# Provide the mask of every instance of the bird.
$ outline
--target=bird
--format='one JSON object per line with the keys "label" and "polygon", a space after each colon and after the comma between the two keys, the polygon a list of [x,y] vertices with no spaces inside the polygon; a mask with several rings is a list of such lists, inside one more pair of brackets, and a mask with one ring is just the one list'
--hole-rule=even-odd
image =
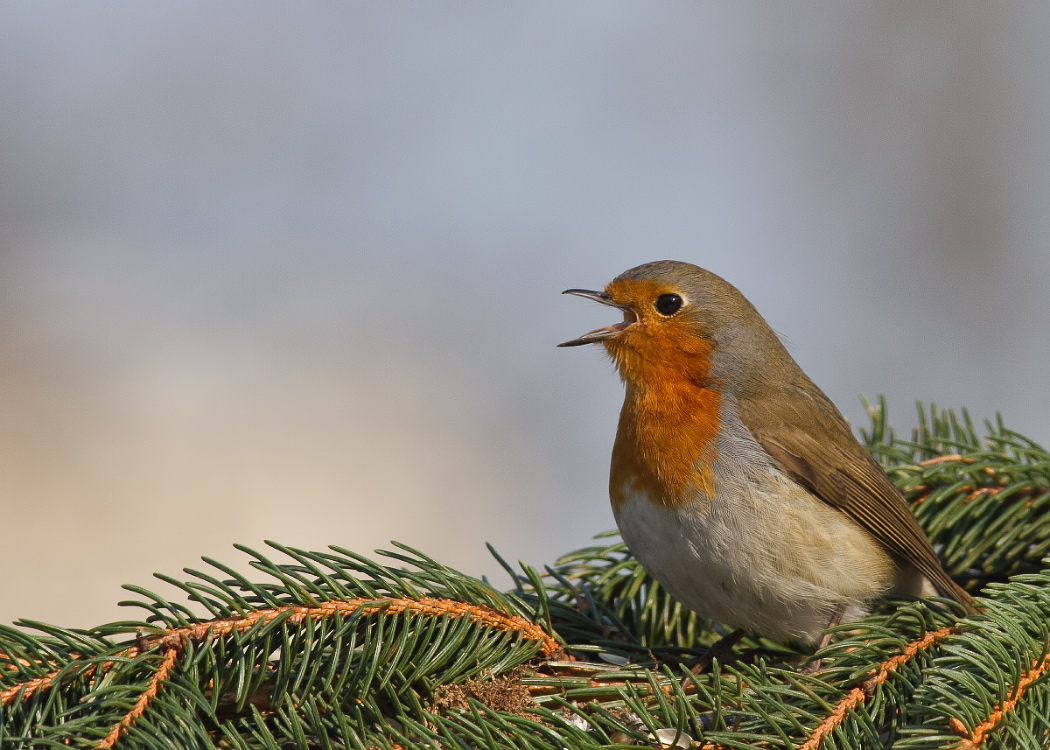
{"label": "bird", "polygon": [[830,627],[863,618],[878,599],[888,595],[926,597],[939,594],[958,603],[968,613],[976,612],[973,598],[947,574],[904,497],[869,452],[855,438],[846,419],[792,358],[775,332],[743,294],[715,273],[685,262],[665,260],[643,264],[622,273],[600,291],[569,289],[564,292],[619,309],[624,320],[558,345],[568,347],[600,343],[611,358],[626,389],[610,463],[609,494],[620,535],[642,567],[679,602],[702,617],[737,629],[723,640],[737,640],[748,633],[809,646],[826,646]]}

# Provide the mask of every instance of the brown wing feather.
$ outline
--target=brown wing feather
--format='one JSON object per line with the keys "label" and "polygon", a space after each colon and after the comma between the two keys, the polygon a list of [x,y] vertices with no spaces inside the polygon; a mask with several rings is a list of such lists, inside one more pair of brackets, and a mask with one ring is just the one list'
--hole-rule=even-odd
{"label": "brown wing feather", "polygon": [[766,394],[760,399],[742,399],[738,403],[742,420],[762,447],[789,472],[793,478],[825,502],[842,510],[866,529],[891,553],[916,567],[939,591],[973,611],[973,599],[948,576],[904,498],[878,464],[855,438],[845,420],[831,402],[813,386],[819,397],[798,388],[785,389],[773,396]]}

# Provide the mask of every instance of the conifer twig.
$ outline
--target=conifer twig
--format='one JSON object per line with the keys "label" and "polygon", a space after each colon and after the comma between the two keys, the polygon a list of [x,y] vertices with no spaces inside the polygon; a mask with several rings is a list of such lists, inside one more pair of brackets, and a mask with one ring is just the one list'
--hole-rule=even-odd
{"label": "conifer twig", "polygon": [[963,722],[957,717],[952,717],[949,721],[949,728],[962,738],[961,742],[956,746],[957,750],[973,750],[980,747],[989,734],[995,727],[1010,711],[1014,710],[1030,684],[1045,674],[1050,666],[1050,653],[1046,653],[1041,660],[1034,660],[1030,669],[1024,672],[1014,687],[1012,697],[995,706],[985,719],[976,725],[972,732],[968,730]]}
{"label": "conifer twig", "polygon": [[[118,622],[83,631],[27,621],[0,627],[0,744],[6,750],[55,747],[149,750],[162,746],[273,750],[286,747],[393,748],[482,747],[505,750],[597,750],[629,744],[721,749],[759,747],[927,750],[1046,747],[1050,737],[1050,568],[1050,453],[997,422],[979,437],[968,416],[927,408],[911,441],[895,439],[882,407],[874,408],[867,445],[906,497],[950,574],[982,601],[982,614],[960,620],[958,611],[935,601],[885,601],[861,622],[842,624],[816,675],[800,672],[800,648],[755,637],[742,642],[743,659],[694,676],[685,665],[724,632],[683,607],[654,581],[618,538],[565,555],[542,573],[523,565],[521,573],[502,561],[515,586],[507,593],[400,544],[384,564],[339,547],[312,552],[267,542],[290,561],[275,561],[242,546],[260,580],[207,557],[205,571],[186,569],[190,581],[156,575],[187,598],[183,603],[134,585],[132,605],[149,611],[145,622]],[[460,684],[468,686],[464,707],[446,699]]]}
{"label": "conifer twig", "polygon": [[[161,634],[140,639],[140,644],[118,651],[112,658],[132,659],[155,648],[182,649],[186,643],[243,632],[286,615],[289,624],[298,625],[307,620],[343,615],[408,614],[435,617],[465,618],[482,626],[520,635],[527,640],[538,642],[543,656],[553,655],[559,648],[558,642],[538,626],[519,616],[508,616],[487,607],[448,599],[424,598],[418,600],[398,598],[360,599],[324,602],[317,607],[291,606],[260,609],[235,618],[223,618],[195,623],[189,626],[170,629]],[[18,697],[25,699],[37,692],[54,686],[58,677],[70,669],[66,665],[44,676],[13,685],[0,692],[0,706],[6,705]],[[101,666],[97,663],[85,663],[83,668],[68,676],[90,676]],[[112,662],[101,664],[104,672]]]}
{"label": "conifer twig", "polygon": [[156,696],[161,684],[167,680],[170,671],[176,661],[179,651],[176,647],[169,647],[164,654],[164,659],[150,680],[147,687],[137,700],[134,706],[107,735],[95,746],[97,750],[110,750],[116,743],[120,737],[121,733],[131,726],[137,719],[143,715],[150,701]]}
{"label": "conifer twig", "polygon": [[862,686],[853,688],[834,708],[827,718],[817,726],[798,750],[816,750],[824,738],[832,733],[837,726],[844,720],[848,713],[864,702],[873,688],[884,683],[898,668],[935,643],[956,631],[955,626],[947,626],[927,633],[924,637],[911,642],[898,654],[884,662],[875,676],[864,682]]}

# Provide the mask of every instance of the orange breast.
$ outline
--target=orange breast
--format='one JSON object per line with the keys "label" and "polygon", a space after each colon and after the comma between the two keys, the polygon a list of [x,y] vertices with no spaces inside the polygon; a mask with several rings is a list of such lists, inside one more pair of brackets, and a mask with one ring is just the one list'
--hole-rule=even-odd
{"label": "orange breast", "polygon": [[652,502],[669,508],[695,502],[698,494],[713,500],[715,490],[712,466],[717,457],[720,399],[716,384],[709,383],[711,344],[691,336],[675,341],[634,336],[628,349],[617,351],[615,344],[608,347],[619,368],[626,385],[626,393],[613,452],[610,479],[610,494],[614,508],[623,503],[629,494],[645,493]]}

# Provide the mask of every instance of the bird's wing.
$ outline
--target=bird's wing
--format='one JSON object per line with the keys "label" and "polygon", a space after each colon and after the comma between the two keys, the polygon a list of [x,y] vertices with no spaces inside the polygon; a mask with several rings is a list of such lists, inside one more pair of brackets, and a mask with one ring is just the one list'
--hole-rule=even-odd
{"label": "bird's wing", "polygon": [[[816,396],[796,387],[760,399],[738,401],[741,419],[761,446],[788,471],[792,478],[830,505],[842,510],[866,529],[891,553],[913,565],[944,595],[973,610],[973,599],[948,576],[902,495],[875,460],[854,437],[845,419],[822,393]],[[814,435],[825,435],[827,439],[818,439]]]}

